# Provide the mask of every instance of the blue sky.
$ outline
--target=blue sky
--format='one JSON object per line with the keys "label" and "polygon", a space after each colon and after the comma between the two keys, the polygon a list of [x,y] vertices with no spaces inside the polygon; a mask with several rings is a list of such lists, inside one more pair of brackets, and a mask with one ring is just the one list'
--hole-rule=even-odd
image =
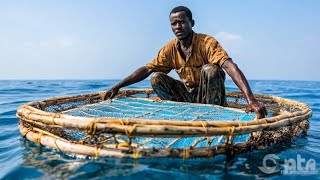
{"label": "blue sky", "polygon": [[119,0],[107,1],[97,0],[89,1],[85,0],[55,1],[20,1],[2,0],[0,4],[0,79],[122,79],[138,68],[146,64],[154,58],[161,47],[175,37],[170,28],[168,16],[172,8],[179,5],[184,5],[190,8],[193,13],[195,23],[194,32],[209,34],[215,37],[242,70],[249,80],[320,80],[320,10],[320,1],[314,0],[273,0],[257,1],[249,0],[239,1],[233,0],[219,1],[211,0],[205,1],[151,0]]}

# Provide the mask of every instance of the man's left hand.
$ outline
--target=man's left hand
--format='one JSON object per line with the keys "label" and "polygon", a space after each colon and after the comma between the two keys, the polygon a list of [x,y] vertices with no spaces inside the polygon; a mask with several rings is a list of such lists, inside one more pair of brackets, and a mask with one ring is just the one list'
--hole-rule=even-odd
{"label": "man's left hand", "polygon": [[266,107],[261,104],[256,100],[255,100],[250,103],[249,104],[246,109],[247,114],[249,112],[255,112],[257,115],[257,119],[265,118],[267,115],[267,111]]}

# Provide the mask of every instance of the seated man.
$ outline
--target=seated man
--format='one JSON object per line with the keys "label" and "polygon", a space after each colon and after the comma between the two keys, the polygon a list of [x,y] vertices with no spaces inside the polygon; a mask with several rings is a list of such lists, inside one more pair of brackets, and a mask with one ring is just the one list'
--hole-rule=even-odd
{"label": "seated man", "polygon": [[[243,93],[248,103],[247,112],[255,112],[258,118],[262,118],[266,116],[267,112],[266,108],[257,101],[254,97],[246,79],[242,72],[232,60],[217,41],[212,37],[208,35],[195,33],[192,29],[195,23],[192,17],[191,11],[187,7],[180,6],[175,8],[171,11],[169,16],[172,30],[176,37],[162,48],[155,59],[145,66],[139,68],[129,76],[110,89],[106,95],[106,98],[113,98],[118,92],[120,88],[127,86],[140,81],[146,78],[152,73],[151,82],[152,87],[157,94],[161,99],[168,100],[186,102],[196,102],[201,103],[214,104],[223,106],[227,105],[226,100],[224,83],[225,79],[225,74],[222,68],[227,72],[235,83]],[[174,68],[183,82],[179,81],[167,75]]]}

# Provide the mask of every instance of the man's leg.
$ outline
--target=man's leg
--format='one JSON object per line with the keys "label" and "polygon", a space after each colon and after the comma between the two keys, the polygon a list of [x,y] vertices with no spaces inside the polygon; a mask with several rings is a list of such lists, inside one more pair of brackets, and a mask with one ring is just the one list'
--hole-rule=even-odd
{"label": "man's leg", "polygon": [[164,73],[159,72],[155,72],[151,77],[151,84],[153,89],[159,97],[163,100],[169,100],[183,102],[192,102],[192,96],[187,90],[184,85],[181,81],[176,80],[173,78]]}
{"label": "man's leg", "polygon": [[224,83],[225,79],[225,74],[222,69],[215,65],[211,64],[207,64],[202,67],[200,80],[198,92],[197,101],[198,103],[211,104],[219,105],[223,106],[227,106],[226,98],[225,93],[225,87]]}

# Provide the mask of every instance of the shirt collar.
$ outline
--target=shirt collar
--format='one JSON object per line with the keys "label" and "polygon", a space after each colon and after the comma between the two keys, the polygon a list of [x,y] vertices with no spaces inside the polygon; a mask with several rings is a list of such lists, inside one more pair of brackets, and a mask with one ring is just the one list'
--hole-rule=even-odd
{"label": "shirt collar", "polygon": [[[192,39],[192,43],[191,44],[192,48],[195,46],[197,37],[197,32],[196,34],[193,30],[192,32],[192,36],[193,35]],[[180,44],[178,38],[176,38],[176,48],[178,49]]]}

